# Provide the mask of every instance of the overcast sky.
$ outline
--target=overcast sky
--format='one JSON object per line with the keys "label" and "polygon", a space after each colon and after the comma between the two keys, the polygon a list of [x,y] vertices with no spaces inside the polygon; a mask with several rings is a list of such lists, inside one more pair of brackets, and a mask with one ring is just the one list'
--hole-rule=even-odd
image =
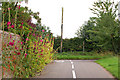
{"label": "overcast sky", "polygon": [[[40,16],[42,19],[42,25],[48,26],[53,34],[55,35],[53,36],[61,35],[61,20],[62,10],[62,6],[64,9],[64,13],[63,30],[63,38],[71,38],[76,37],[75,32],[76,34],[77,28],[78,30],[80,26],[91,17],[96,16],[88,9],[91,8],[92,8],[92,4],[96,1],[98,0],[29,0],[27,5],[29,8],[30,9],[35,12],[40,12]],[[120,0],[115,0],[113,1],[117,2]],[[35,22],[35,20],[32,21]]]}

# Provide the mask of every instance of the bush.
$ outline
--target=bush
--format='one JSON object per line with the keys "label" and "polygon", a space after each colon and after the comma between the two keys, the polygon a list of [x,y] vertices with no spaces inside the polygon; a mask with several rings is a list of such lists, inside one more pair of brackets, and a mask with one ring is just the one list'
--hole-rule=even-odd
{"label": "bush", "polygon": [[[21,11],[20,6],[14,7],[15,9],[15,11],[14,12],[10,12],[11,8],[13,10],[13,7],[10,8],[10,7],[5,10],[6,8],[3,9],[5,11],[8,11],[9,17],[8,21],[6,21],[6,18],[8,17],[5,16],[7,12],[5,13],[4,11],[3,15],[3,35],[4,33],[5,27],[7,27],[6,31],[12,32],[16,35],[18,34],[20,35],[20,39],[19,40],[12,38],[10,34],[9,34],[8,38],[8,42],[6,44],[3,39],[2,55],[2,59],[3,61],[2,65],[3,69],[3,73],[4,77],[8,75],[5,75],[6,71],[7,73],[11,73],[11,76],[15,78],[27,78],[31,76],[35,76],[35,73],[38,72],[42,71],[42,70],[46,64],[51,62],[53,59],[53,54],[56,52],[53,50],[54,40],[54,39],[51,32],[44,27],[35,25],[36,26],[31,26],[29,23],[21,21],[17,21],[20,14],[17,14],[20,9]],[[15,14],[15,21],[13,22],[12,23],[10,18],[14,18],[9,14]],[[25,16],[24,14],[23,17]],[[4,35],[3,38],[4,40]],[[20,23],[17,23],[18,22]]]}
{"label": "bush", "polygon": [[[75,37],[76,38],[67,39],[63,39],[63,52],[74,51],[82,51],[83,48],[82,47],[83,39]],[[60,47],[61,39],[59,36],[55,38],[55,39],[54,49],[58,49],[56,48]],[[60,53],[60,48],[58,50]]]}

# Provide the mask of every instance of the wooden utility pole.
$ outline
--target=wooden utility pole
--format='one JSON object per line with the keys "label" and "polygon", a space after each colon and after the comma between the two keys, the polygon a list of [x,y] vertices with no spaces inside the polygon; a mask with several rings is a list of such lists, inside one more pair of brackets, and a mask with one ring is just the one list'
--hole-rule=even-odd
{"label": "wooden utility pole", "polygon": [[62,9],[62,18],[61,29],[61,47],[60,51],[62,54],[62,46],[63,38],[62,40],[63,36],[63,6]]}
{"label": "wooden utility pole", "polygon": [[83,54],[85,51],[85,31],[84,29],[83,34],[84,37],[83,42]]}

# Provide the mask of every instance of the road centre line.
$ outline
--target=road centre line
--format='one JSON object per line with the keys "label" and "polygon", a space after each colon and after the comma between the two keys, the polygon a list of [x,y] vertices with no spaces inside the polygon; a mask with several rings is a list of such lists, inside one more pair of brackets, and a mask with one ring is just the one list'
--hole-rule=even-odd
{"label": "road centre line", "polygon": [[72,69],[74,69],[74,65],[72,63]]}
{"label": "road centre line", "polygon": [[74,79],[76,79],[76,73],[75,73],[73,61],[70,60],[72,67],[72,74]]}
{"label": "road centre line", "polygon": [[75,70],[72,70],[73,78],[76,79],[76,77]]}

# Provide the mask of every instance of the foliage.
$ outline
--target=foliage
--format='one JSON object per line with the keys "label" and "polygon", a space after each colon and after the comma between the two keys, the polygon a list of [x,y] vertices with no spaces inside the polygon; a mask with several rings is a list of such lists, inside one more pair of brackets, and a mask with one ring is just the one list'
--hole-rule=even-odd
{"label": "foliage", "polygon": [[78,37],[81,37],[85,39],[86,45],[84,46],[89,46],[90,44],[90,47],[88,47],[92,50],[105,51],[114,51],[117,55],[119,48],[118,42],[119,38],[118,34],[119,30],[119,27],[118,20],[116,20],[117,14],[116,16],[117,7],[118,9],[118,4],[114,4],[116,3],[109,1],[111,0],[108,0],[104,1],[100,1],[94,2],[93,6],[94,7],[90,9],[94,12],[93,13],[97,15],[97,17],[93,17],[85,23],[84,24],[81,29],[80,28],[77,32]]}
{"label": "foliage", "polygon": [[[47,29],[44,27],[39,25],[39,20],[40,19],[37,14],[32,12],[29,12],[26,8],[20,7],[21,6],[14,3],[5,3],[7,2],[3,3],[3,26],[2,24],[3,34],[4,34],[4,30],[8,31],[9,32],[8,41],[5,43],[3,39],[2,53],[3,52],[2,58],[3,62],[2,64],[3,70],[3,74],[5,77],[5,72],[10,73],[15,78],[27,78],[31,76],[35,76],[35,73],[38,72],[42,71],[42,70],[46,64],[51,62],[53,59],[53,55],[55,52],[53,49],[54,42],[54,38],[53,38],[52,34],[49,29]],[[38,21],[37,25],[33,24],[31,21],[31,17],[34,13],[34,17],[38,17],[39,18],[36,18]],[[17,36],[18,33],[20,35],[20,39],[16,38],[12,38],[12,37],[10,34],[10,32],[14,33]],[[4,35],[3,37],[4,40]]]}
{"label": "foliage", "polygon": [[[76,38],[64,39],[63,40],[63,52],[74,51],[81,51],[82,49],[82,42],[83,40],[79,38],[75,37]],[[61,38],[59,36],[55,38],[55,40],[54,49],[60,48],[58,50],[59,53],[60,49]]]}

